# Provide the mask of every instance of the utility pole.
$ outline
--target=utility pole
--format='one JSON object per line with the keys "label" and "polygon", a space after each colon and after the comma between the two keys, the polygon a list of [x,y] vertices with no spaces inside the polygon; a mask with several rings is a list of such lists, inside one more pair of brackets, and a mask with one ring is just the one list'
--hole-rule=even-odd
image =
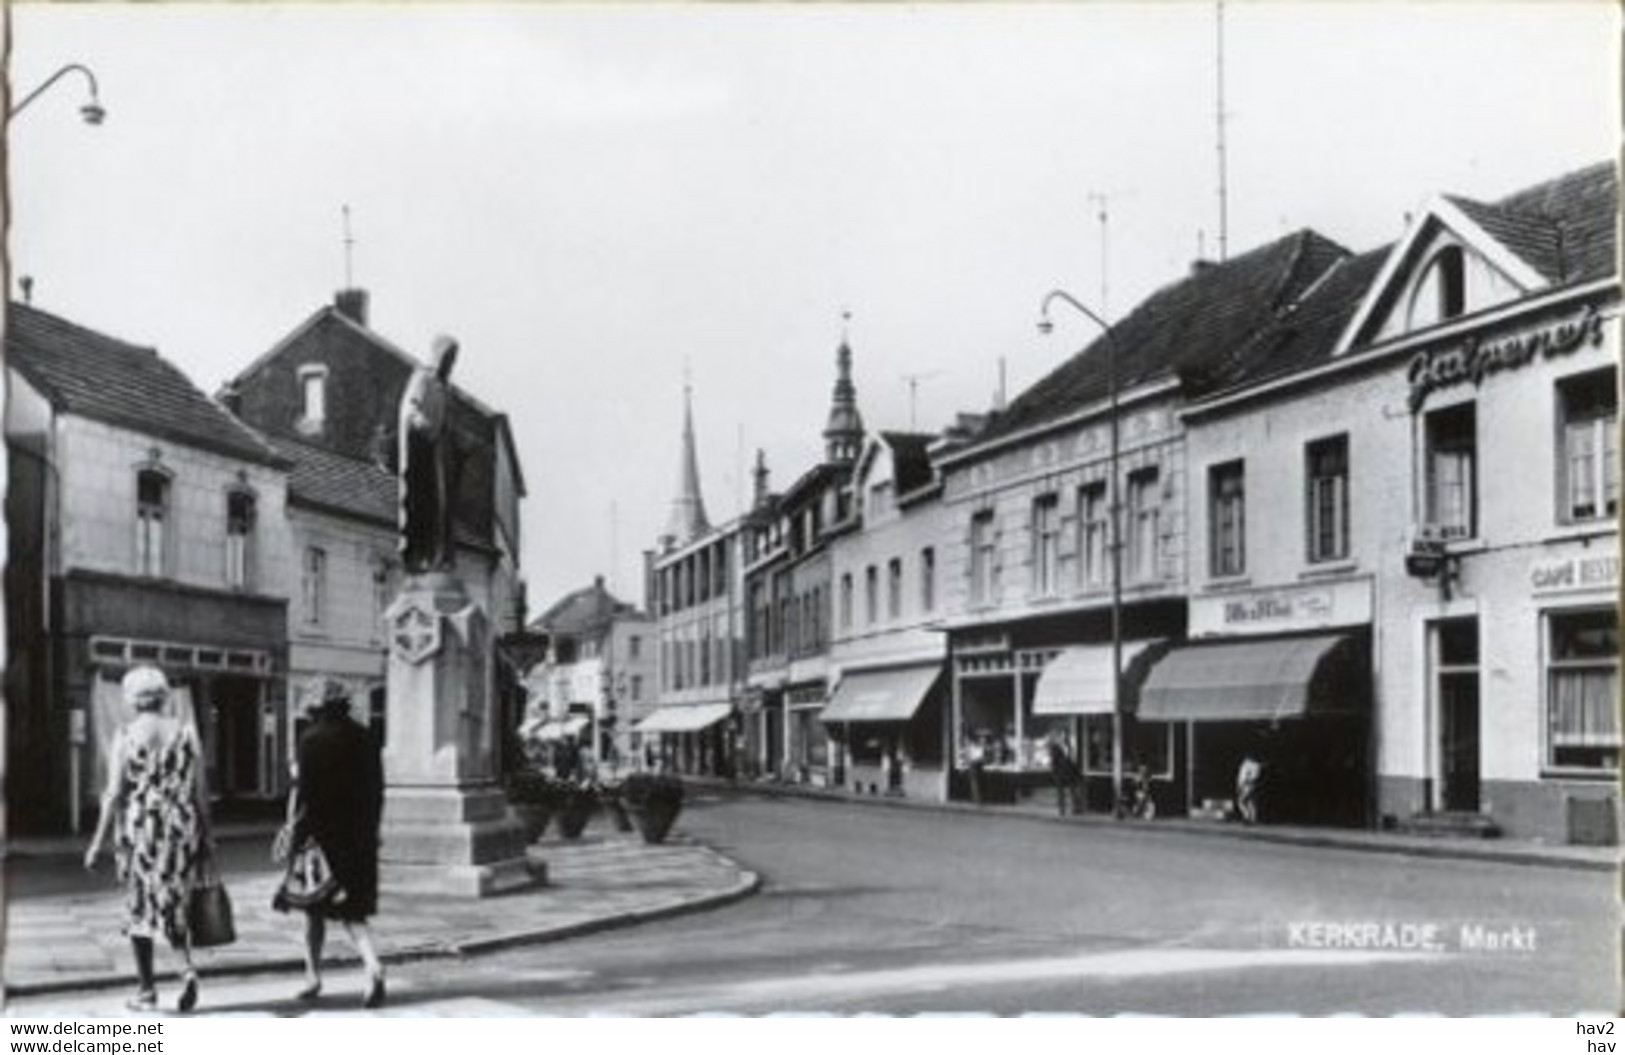
{"label": "utility pole", "polygon": [[1216,110],[1219,220],[1218,237],[1219,257],[1220,263],[1227,259],[1228,209],[1224,57],[1224,0],[1216,0],[1216,75],[1217,79]]}

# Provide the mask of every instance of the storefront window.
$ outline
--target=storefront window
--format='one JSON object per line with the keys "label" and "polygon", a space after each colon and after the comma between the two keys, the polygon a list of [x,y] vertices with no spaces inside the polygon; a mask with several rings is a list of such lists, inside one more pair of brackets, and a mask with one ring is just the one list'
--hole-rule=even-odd
{"label": "storefront window", "polygon": [[[1148,768],[1152,776],[1161,779],[1172,779],[1172,769],[1174,724],[1165,722],[1139,722],[1131,718],[1124,718],[1123,775],[1130,779],[1142,764]],[[1085,741],[1084,764],[1087,774],[1110,776],[1112,770],[1112,715],[1088,715],[1085,720]]]}
{"label": "storefront window", "polygon": [[1548,763],[1553,767],[1614,771],[1618,769],[1621,737],[1617,705],[1618,677],[1618,640],[1617,613],[1610,608],[1552,614],[1548,616],[1549,644],[1547,657]]}

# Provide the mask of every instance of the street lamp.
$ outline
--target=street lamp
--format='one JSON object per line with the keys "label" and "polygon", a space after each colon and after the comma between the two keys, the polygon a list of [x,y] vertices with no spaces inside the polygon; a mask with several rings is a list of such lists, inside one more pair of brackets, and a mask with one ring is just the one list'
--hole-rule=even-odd
{"label": "street lamp", "polygon": [[1054,330],[1049,315],[1051,303],[1062,301],[1100,327],[1105,337],[1106,369],[1109,408],[1108,549],[1110,556],[1111,608],[1110,613],[1111,639],[1112,789],[1115,816],[1120,817],[1123,773],[1123,718],[1120,689],[1122,640],[1121,615],[1122,604],[1119,517],[1119,461],[1120,445],[1118,405],[1117,360],[1119,351],[1115,333],[1108,322],[1064,290],[1054,289],[1042,301],[1038,330],[1046,336]]}
{"label": "street lamp", "polygon": [[106,111],[99,102],[97,81],[91,70],[82,64],[70,63],[60,68],[9,110],[8,119],[13,119],[25,108],[68,73],[75,72],[82,74],[88,82],[90,98],[80,109],[81,118],[89,125],[100,125],[106,117]]}

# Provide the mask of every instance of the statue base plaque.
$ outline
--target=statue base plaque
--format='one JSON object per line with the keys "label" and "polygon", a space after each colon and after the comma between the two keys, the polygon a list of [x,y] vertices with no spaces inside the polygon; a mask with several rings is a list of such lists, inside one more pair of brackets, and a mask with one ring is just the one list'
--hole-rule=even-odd
{"label": "statue base plaque", "polygon": [[496,724],[493,720],[489,633],[484,615],[469,599],[460,582],[448,572],[411,576],[386,614],[390,638],[384,764],[386,785],[380,856],[380,883],[386,891],[484,897],[529,885],[537,880],[526,860],[523,829],[509,809],[494,774]]}

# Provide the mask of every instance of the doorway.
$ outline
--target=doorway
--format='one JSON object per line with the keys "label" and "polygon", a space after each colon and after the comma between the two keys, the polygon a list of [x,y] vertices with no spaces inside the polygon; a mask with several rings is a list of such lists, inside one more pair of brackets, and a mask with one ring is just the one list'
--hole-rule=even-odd
{"label": "doorway", "polygon": [[1481,778],[1480,691],[1478,627],[1476,617],[1440,621],[1434,626],[1435,688],[1439,721],[1439,769],[1441,781],[1438,806],[1445,811],[1479,812],[1480,806]]}

